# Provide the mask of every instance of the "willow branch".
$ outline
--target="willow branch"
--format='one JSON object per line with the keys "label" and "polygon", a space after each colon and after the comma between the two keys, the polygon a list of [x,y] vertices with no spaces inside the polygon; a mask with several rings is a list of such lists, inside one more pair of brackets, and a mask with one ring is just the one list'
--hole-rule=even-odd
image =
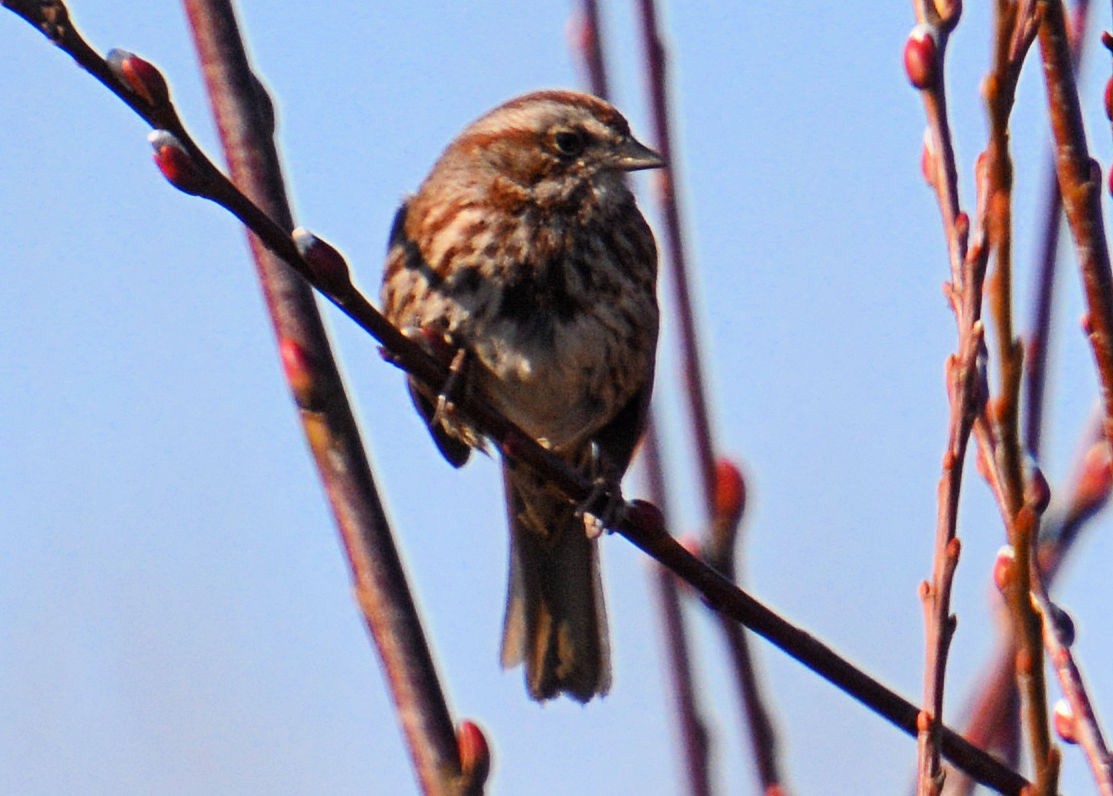
{"label": "willow branch", "polygon": [[1054,139],[1058,180],[1081,271],[1087,306],[1086,328],[1097,367],[1104,417],[1103,426],[1105,438],[1113,445],[1113,279],[1101,211],[1101,169],[1089,155],[1075,79],[1063,7],[1059,0],[1038,0],[1044,14],[1039,37],[1052,131]]}
{"label": "willow branch", "polygon": [[1035,14],[1027,18],[1020,12],[1034,9],[1004,0],[997,1],[994,67],[983,87],[989,119],[990,139],[986,154],[989,191],[987,233],[994,266],[989,292],[996,327],[997,357],[1000,382],[997,396],[989,407],[996,445],[993,463],[1001,485],[1000,496],[1017,576],[1007,581],[1004,591],[1009,606],[1016,647],[1017,672],[1023,714],[1035,772],[1035,792],[1044,796],[1054,796],[1058,777],[1058,752],[1051,746],[1044,670],[1041,618],[1030,600],[1029,585],[1036,576],[1035,546],[1042,508],[1027,502],[1019,436],[1019,409],[1023,348],[1014,335],[1012,316],[1012,192],[1013,170],[1009,149],[1009,121],[1022,65],[1040,22]]}
{"label": "willow branch", "polygon": [[[375,639],[420,784],[425,794],[481,793],[482,781],[467,777],[461,767],[456,735],[421,626],[328,341],[309,286],[254,236],[248,236],[278,342],[288,383],[340,533],[366,624]],[[293,225],[271,132],[267,100],[250,70],[231,8],[226,2],[187,2],[187,7],[200,60],[235,185],[223,180],[219,188],[258,218],[266,218],[271,226],[289,230]],[[76,32],[62,3],[22,3],[12,9],[40,27],[48,23],[51,38],[156,128],[174,130],[193,157],[207,161],[185,131],[155,70],[140,60],[120,53],[110,61],[100,58]]]}

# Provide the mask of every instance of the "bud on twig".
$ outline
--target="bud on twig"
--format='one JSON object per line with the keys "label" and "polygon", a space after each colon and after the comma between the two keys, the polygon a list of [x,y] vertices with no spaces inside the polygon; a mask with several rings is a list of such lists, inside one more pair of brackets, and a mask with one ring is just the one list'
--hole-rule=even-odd
{"label": "bud on twig", "polygon": [[457,728],[457,739],[461,764],[461,771],[470,788],[478,791],[487,778],[490,770],[490,753],[489,746],[482,730],[474,723],[468,720],[463,720]]}
{"label": "bud on twig", "polygon": [[1085,514],[1095,510],[1108,500],[1113,483],[1113,472],[1108,442],[1103,439],[1094,443],[1084,455],[1072,500],[1072,513]]}
{"label": "bud on twig", "polygon": [[1053,715],[1053,721],[1056,732],[1062,741],[1069,744],[1074,744],[1078,742],[1075,731],[1076,722],[1074,713],[1069,703],[1061,697],[1055,704]]}
{"label": "bud on twig", "polygon": [[279,342],[280,358],[287,381],[299,406],[307,409],[312,402],[312,392],[314,384],[314,379],[310,361],[306,351],[297,341],[287,337],[282,337]]}
{"label": "bud on twig", "polygon": [[113,74],[135,94],[141,98],[152,108],[166,107],[170,104],[168,87],[165,78],[153,64],[128,51],[121,49],[112,49],[108,54],[106,60]]}
{"label": "bud on twig", "polygon": [[998,551],[993,568],[993,580],[995,585],[1000,592],[1005,593],[1015,581],[1015,572],[1016,568],[1014,551],[1011,545],[1004,545]]}
{"label": "bud on twig", "polygon": [[938,80],[940,55],[938,41],[938,31],[932,26],[920,23],[913,28],[906,41],[903,57],[907,76],[914,87],[921,90],[933,88]]}
{"label": "bud on twig", "polygon": [[348,264],[338,250],[303,227],[297,227],[291,234],[298,252],[309,266],[318,285],[331,295],[338,296],[348,292],[351,287],[351,278]]}
{"label": "bud on twig", "polygon": [[1062,646],[1068,648],[1073,645],[1076,634],[1075,624],[1070,614],[1056,604],[1048,601],[1051,616],[1045,617],[1045,621],[1049,621],[1057,639]]}
{"label": "bud on twig", "polygon": [[190,195],[204,195],[208,182],[198,167],[194,159],[173,134],[165,130],[154,130],[147,137],[154,150],[154,161],[163,175],[173,186]]}
{"label": "bud on twig", "polygon": [[1051,488],[1036,461],[1030,454],[1026,454],[1025,459],[1028,470],[1024,496],[1025,503],[1037,513],[1042,515],[1051,500]]}

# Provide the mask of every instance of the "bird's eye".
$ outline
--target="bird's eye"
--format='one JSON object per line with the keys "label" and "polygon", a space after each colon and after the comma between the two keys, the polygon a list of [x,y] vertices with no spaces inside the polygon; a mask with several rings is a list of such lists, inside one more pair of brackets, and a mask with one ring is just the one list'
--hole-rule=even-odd
{"label": "bird's eye", "polygon": [[577,156],[584,150],[586,142],[586,137],[582,132],[567,130],[556,132],[554,138],[554,142],[559,152],[563,155],[571,157]]}

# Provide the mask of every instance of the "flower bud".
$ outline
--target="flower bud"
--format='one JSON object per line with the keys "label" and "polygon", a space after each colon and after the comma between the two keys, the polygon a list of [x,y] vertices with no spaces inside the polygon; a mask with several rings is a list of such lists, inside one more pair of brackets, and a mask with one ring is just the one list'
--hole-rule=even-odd
{"label": "flower bud", "polygon": [[112,73],[135,94],[144,100],[152,108],[169,106],[169,90],[164,76],[153,64],[128,51],[120,49],[113,49],[108,54],[106,60]]}
{"label": "flower bud", "polygon": [[457,739],[462,773],[469,785],[478,790],[488,777],[491,760],[489,746],[482,730],[474,723],[468,720],[463,720],[457,728]]}
{"label": "flower bud", "polygon": [[165,130],[154,130],[147,137],[154,150],[154,161],[163,175],[173,186],[190,195],[203,195],[208,182],[198,167],[194,159],[173,134]]}
{"label": "flower bud", "polygon": [[1056,732],[1062,741],[1069,744],[1074,744],[1078,742],[1075,730],[1076,722],[1073,710],[1070,705],[1064,698],[1060,698],[1055,704],[1053,714],[1053,722]]}
{"label": "flower bud", "polygon": [[1015,572],[1016,568],[1014,551],[1011,545],[1004,545],[999,549],[994,562],[993,571],[993,580],[995,585],[1000,592],[1005,593],[1015,581]]}
{"label": "flower bud", "polygon": [[297,227],[291,234],[299,253],[308,265],[318,286],[331,295],[340,295],[347,292],[352,287],[349,267],[345,259],[335,247],[319,238],[303,227]]}
{"label": "flower bud", "polygon": [[937,82],[939,70],[938,32],[933,26],[920,24],[913,28],[906,41],[903,57],[907,76],[914,87],[921,90],[933,88]]}

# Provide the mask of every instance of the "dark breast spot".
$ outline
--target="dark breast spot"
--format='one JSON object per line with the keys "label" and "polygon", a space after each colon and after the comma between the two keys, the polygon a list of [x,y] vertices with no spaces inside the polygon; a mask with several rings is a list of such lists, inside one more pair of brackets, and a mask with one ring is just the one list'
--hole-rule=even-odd
{"label": "dark breast spot", "polygon": [[562,263],[551,261],[540,268],[534,268],[528,265],[518,265],[504,288],[498,311],[505,318],[525,323],[538,315],[564,322],[571,320],[582,310],[582,306],[569,291]]}

